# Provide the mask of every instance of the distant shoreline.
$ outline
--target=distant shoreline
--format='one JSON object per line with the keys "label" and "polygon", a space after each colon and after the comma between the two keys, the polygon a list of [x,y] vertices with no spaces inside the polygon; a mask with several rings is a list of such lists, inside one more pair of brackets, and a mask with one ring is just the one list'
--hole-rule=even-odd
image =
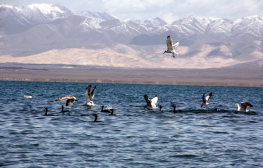
{"label": "distant shoreline", "polygon": [[231,86],[254,87],[263,87],[263,77],[262,75],[263,69],[253,69],[253,65],[249,68],[236,68],[231,67],[227,68],[197,69],[124,69],[104,67],[73,66],[69,68],[59,65],[48,65],[26,64],[0,64],[0,81],[25,81],[58,82],[92,83],[110,83],[133,84],[148,84],[171,85],[188,85],[211,86]]}
{"label": "distant shoreline", "polygon": [[102,83],[121,84],[144,84],[163,85],[183,85],[202,86],[228,86],[247,87],[263,87],[263,82],[262,84],[254,83],[228,83],[208,82],[182,82],[162,81],[155,81],[157,82],[149,81],[134,81],[114,80],[102,80],[98,79],[78,80],[63,80],[65,81],[58,79],[42,79],[18,78],[0,78],[0,81],[18,81],[37,82],[48,82],[75,83]]}

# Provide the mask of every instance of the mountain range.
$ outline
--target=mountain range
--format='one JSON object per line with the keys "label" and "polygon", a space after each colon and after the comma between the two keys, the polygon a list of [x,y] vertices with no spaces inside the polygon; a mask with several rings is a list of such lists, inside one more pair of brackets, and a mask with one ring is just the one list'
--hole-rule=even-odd
{"label": "mountain range", "polygon": [[[0,3],[0,56],[23,57],[45,54],[50,51],[57,50],[83,49],[87,52],[86,60],[91,53],[98,51],[107,56],[108,53],[116,53],[120,56],[134,55],[134,57],[139,58],[150,67],[171,68],[186,68],[199,62],[195,67],[202,66],[207,68],[216,66],[219,67],[241,63],[263,59],[263,46],[262,42],[263,38],[263,17],[259,16],[249,16],[234,20],[218,18],[202,18],[194,16],[190,16],[168,23],[158,17],[152,20],[121,20],[116,17],[106,13],[94,12],[87,11],[75,12],[59,4],[34,4],[26,6],[4,5]],[[166,35],[170,35],[174,41],[180,41],[178,49],[179,54],[174,60],[170,55],[162,54],[166,47]],[[182,62],[184,66],[170,62],[175,60]],[[106,64],[109,66],[125,65],[119,62],[115,65]],[[97,65],[95,61],[91,63]],[[203,66],[208,64],[211,66]]]}

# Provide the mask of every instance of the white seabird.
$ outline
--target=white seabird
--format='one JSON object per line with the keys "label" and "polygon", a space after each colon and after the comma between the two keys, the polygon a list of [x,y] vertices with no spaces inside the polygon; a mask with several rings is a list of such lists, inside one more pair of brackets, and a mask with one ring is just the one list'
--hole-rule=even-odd
{"label": "white seabird", "polygon": [[175,58],[174,54],[178,54],[177,55],[179,54],[174,50],[178,47],[179,44],[179,41],[176,41],[176,43],[174,45],[170,36],[167,36],[166,45],[167,43],[167,50],[165,50],[163,54],[166,53],[172,53],[174,58]]}
{"label": "white seabird", "polygon": [[208,96],[205,97],[205,92],[203,95],[202,100],[203,98],[203,102],[201,106],[201,107],[205,106],[205,108],[208,104],[208,102],[212,95],[212,91]]}
{"label": "white seabird", "polygon": [[74,96],[68,95],[66,96],[64,96],[57,99],[54,101],[59,101],[68,100],[66,102],[66,106],[72,105],[74,101],[78,101]]}
{"label": "white seabird", "polygon": [[151,103],[147,95],[145,93],[144,98],[147,104],[144,108],[146,108],[150,110],[152,110],[156,108],[156,104],[158,100],[158,96],[156,94],[151,101]]}
{"label": "white seabird", "polygon": [[32,95],[24,95],[24,98],[32,98],[34,96]]}
{"label": "white seabird", "polygon": [[89,85],[86,89],[85,94],[86,99],[86,103],[82,105],[85,106],[94,106],[95,105],[93,101],[92,100],[94,96],[94,92],[96,88],[96,86],[94,87],[92,91],[91,92],[91,87],[93,86]]}
{"label": "white seabird", "polygon": [[248,108],[246,107],[253,107],[253,105],[247,102],[241,102],[241,108],[238,103],[234,105],[237,106],[237,111],[246,112],[250,111],[246,109]]}

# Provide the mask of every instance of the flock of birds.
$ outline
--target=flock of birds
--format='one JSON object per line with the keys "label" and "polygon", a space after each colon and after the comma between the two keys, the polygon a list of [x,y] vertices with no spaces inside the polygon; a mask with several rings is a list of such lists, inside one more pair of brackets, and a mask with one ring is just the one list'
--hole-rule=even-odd
{"label": "flock of birds", "polygon": [[[96,87],[96,85],[92,90],[92,88],[91,84],[86,88],[85,95],[86,99],[86,103],[81,106],[86,106],[90,107],[95,105],[93,101],[94,94]],[[175,58],[174,54],[178,54],[175,50],[179,45],[179,41],[176,41],[175,45],[174,43],[173,45],[172,39],[168,34],[166,42],[167,46],[167,50],[165,50],[163,54],[166,53],[172,53],[174,58]],[[156,94],[150,101],[148,96],[145,93],[144,98],[147,104],[143,107],[149,110],[153,110],[153,109],[157,108],[157,105],[158,97]],[[72,105],[75,101],[79,101],[73,96],[69,95],[58,98],[54,101],[62,101],[66,100],[66,106]],[[248,112],[247,107],[252,107],[254,106],[247,102],[241,102],[241,105],[237,104],[234,105],[237,106],[237,111],[244,112]],[[203,101],[201,107],[206,107],[212,95],[212,91],[209,95],[205,96],[205,94],[204,93],[202,99]],[[114,113],[114,109],[104,109],[104,106],[101,107],[101,112],[111,113],[109,114],[112,115],[117,115],[115,114]],[[56,116],[53,114],[48,114],[48,109],[46,106],[46,111],[44,115],[45,116]],[[98,114],[90,114],[95,117],[94,122],[100,122],[102,121],[97,121]],[[184,111],[182,110],[176,110],[176,106],[172,105],[173,109],[173,113],[174,112]],[[62,104],[62,108],[61,113],[68,112],[70,112],[68,110],[64,110],[64,106]],[[31,98],[34,96],[32,95],[24,95],[25,98]],[[163,106],[162,105],[158,105],[161,112]],[[215,108],[215,111],[221,111],[217,108]]]}
{"label": "flock of birds", "polygon": [[[86,103],[81,106],[88,106],[90,107],[95,105],[93,101],[92,100],[94,96],[94,92],[96,88],[96,85],[91,91],[92,86],[90,85],[86,88],[85,95],[86,99]],[[167,43],[167,50],[165,50],[163,54],[166,53],[172,53],[174,58],[175,58],[174,54],[179,54],[174,50],[178,47],[179,43],[177,40],[175,44],[173,44],[172,39],[170,36],[167,36],[166,45]],[[151,101],[150,101],[147,95],[144,95],[144,98],[147,104],[144,108],[151,110],[156,108],[156,104],[158,100],[157,94]],[[64,96],[57,99],[54,101],[62,101],[66,100],[66,106],[69,106],[73,104],[75,102],[73,101],[78,101],[76,98],[76,97],[69,95],[65,96]],[[111,114],[109,115],[117,115],[112,113],[114,113],[114,109],[104,109],[104,106],[101,107],[101,112],[106,112]],[[46,107],[45,109],[46,111],[44,115],[45,116],[57,116],[53,114],[48,114],[48,108]],[[208,101],[211,96],[206,101],[205,100],[201,107],[204,105],[205,107],[208,103]],[[97,114],[90,114],[93,115],[95,118],[94,122],[99,122],[101,121],[97,121]],[[34,96],[32,95],[24,95],[24,98],[31,98]],[[70,112],[66,110],[64,110],[64,106],[62,104],[62,108],[61,112]],[[173,111],[176,112],[176,106],[173,105]],[[161,112],[162,107],[163,106],[159,105],[160,110]]]}
{"label": "flock of birds", "polygon": [[[144,98],[147,104],[144,108],[146,108],[150,110],[152,110],[156,108],[156,106],[158,99],[157,95],[156,94],[152,100],[151,98],[151,102],[146,94],[145,96],[144,94]],[[244,112],[248,112],[247,107],[253,107],[253,105],[247,102],[241,102],[241,106],[240,107],[238,103],[233,106],[237,106],[237,111]],[[203,94],[201,107],[207,107],[209,101],[212,95],[212,91],[209,95],[205,96],[205,93]],[[173,112],[177,112],[182,111],[184,110],[176,110],[176,105],[172,105],[173,109]],[[213,109],[216,111],[221,111],[217,108]],[[160,112],[163,106],[159,105],[160,110]]]}
{"label": "flock of birds", "polygon": [[[175,50],[179,45],[179,41],[175,41],[177,42],[175,44],[173,44],[172,39],[169,34],[167,37],[166,43],[167,45],[167,50],[165,50],[163,54],[166,53],[172,53],[174,58],[175,58],[174,54],[178,54]],[[144,106],[149,109],[153,109],[153,107],[156,107],[157,99],[158,101],[157,94],[150,102],[147,95],[145,95],[145,99],[147,103],[147,106]],[[246,112],[248,112],[247,107],[252,107],[254,106],[247,102],[241,102],[241,106],[238,105],[240,104],[235,104],[236,107],[237,105],[237,111]],[[211,96],[212,96],[212,91],[205,99],[205,93],[203,96],[203,102],[201,106],[201,107],[205,106],[206,107]],[[176,111],[176,106],[171,106],[175,109],[172,111]],[[219,109],[217,108],[214,109],[217,111],[219,111]],[[160,105],[159,106],[161,111],[162,106]]]}
{"label": "flock of birds", "polygon": [[[87,107],[95,106],[94,101],[93,103],[94,94],[96,87],[96,85],[92,90],[92,86],[90,85],[86,88],[85,92],[86,102],[85,104],[82,104],[82,106],[89,106]],[[144,107],[144,109],[152,110],[157,108],[157,106],[158,97],[156,94],[150,101],[148,96],[145,93],[144,97],[146,104]],[[78,99],[76,97],[69,95],[65,96],[64,96],[57,99],[54,101],[62,101],[66,100],[66,106],[70,106],[71,105],[76,101],[78,101]],[[237,105],[237,111],[244,112],[248,112],[247,107],[253,107],[253,105],[247,102],[241,102],[241,107],[239,104],[235,104],[236,107]],[[209,95],[205,96],[205,93],[203,94],[201,107],[207,107],[209,101],[212,95],[212,91]],[[115,114],[114,113],[114,109],[104,109],[104,106],[101,107],[101,112],[111,113],[109,114],[112,115],[117,115]],[[48,109],[49,108],[45,107],[46,112],[45,112],[44,116],[57,116],[53,114],[48,114]],[[184,110],[176,110],[176,105],[172,105],[171,107],[173,107],[173,112],[179,112]],[[94,122],[100,122],[102,121],[97,121],[98,115],[96,114],[90,114],[93,115],[95,117]],[[64,110],[64,106],[62,105],[61,113],[68,112],[70,112],[68,110]],[[24,95],[25,98],[32,98],[33,96],[34,95],[30,95],[28,96]],[[161,111],[163,106],[162,105],[158,105],[159,106],[159,110]],[[216,111],[221,111],[217,108],[213,109]]]}
{"label": "flock of birds", "polygon": [[[174,58],[175,58],[174,54],[178,54],[175,50],[179,45],[179,41],[175,41],[177,42],[175,44],[173,44],[172,39],[169,34],[167,37],[166,43],[167,45],[167,50],[165,50],[163,54],[166,53],[172,53]],[[157,94],[150,102],[147,95],[145,95],[145,99],[147,103],[147,106],[144,106],[148,109],[154,109],[152,108],[157,106],[156,105],[158,99]],[[247,102],[241,102],[241,106],[238,105],[240,104],[235,104],[236,107],[237,105],[237,111],[248,112],[247,107],[252,107],[254,106]],[[212,91],[205,99],[204,95],[205,97],[205,93],[203,96],[203,103],[200,107],[207,106],[209,100],[212,95]],[[174,112],[177,106],[171,106],[174,107]],[[219,111],[219,109],[217,108],[214,109],[217,111]],[[160,109],[162,108],[161,104],[160,106],[159,104]]]}

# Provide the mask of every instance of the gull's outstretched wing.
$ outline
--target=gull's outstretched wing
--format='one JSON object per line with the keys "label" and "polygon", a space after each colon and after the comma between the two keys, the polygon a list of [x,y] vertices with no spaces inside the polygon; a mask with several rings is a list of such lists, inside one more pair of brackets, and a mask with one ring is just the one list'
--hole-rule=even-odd
{"label": "gull's outstretched wing", "polygon": [[151,101],[151,103],[152,107],[156,106],[158,100],[158,96],[156,94],[155,96]]}
{"label": "gull's outstretched wing", "polygon": [[85,95],[86,99],[86,103],[90,103],[88,102],[92,101],[92,99],[90,95],[91,95],[90,92],[92,86],[90,85],[86,88]]}
{"label": "gull's outstretched wing", "polygon": [[207,97],[206,95],[206,99],[205,97],[206,102],[208,102],[212,95],[212,91]]}
{"label": "gull's outstretched wing", "polygon": [[206,104],[205,94],[206,93],[204,93],[202,99],[204,104],[205,102]]}
{"label": "gull's outstretched wing", "polygon": [[240,111],[242,111],[246,112],[247,107],[253,107],[253,105],[247,102],[241,102],[241,107]]}
{"label": "gull's outstretched wing", "polygon": [[94,96],[94,92],[96,88],[96,85],[91,92],[90,97],[91,95],[91,100],[92,100]]}
{"label": "gull's outstretched wing", "polygon": [[73,96],[69,95],[65,96],[64,96],[57,99],[54,101],[61,101],[70,99],[74,98],[72,99],[77,99]]}
{"label": "gull's outstretched wing", "polygon": [[145,93],[144,98],[148,106],[151,106],[151,103],[147,95]]}
{"label": "gull's outstretched wing", "polygon": [[178,47],[179,45],[179,41],[177,41],[173,46],[174,49]]}

